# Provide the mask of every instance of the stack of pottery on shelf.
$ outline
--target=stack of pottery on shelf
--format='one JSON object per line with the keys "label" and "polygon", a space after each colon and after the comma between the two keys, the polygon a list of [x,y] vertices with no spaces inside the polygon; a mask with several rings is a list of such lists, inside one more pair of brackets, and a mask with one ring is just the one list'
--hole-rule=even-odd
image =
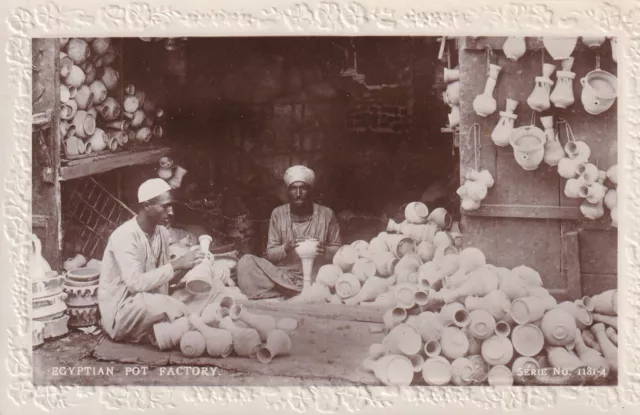
{"label": "stack of pottery on shelf", "polygon": [[159,137],[164,133],[156,121],[162,116],[162,111],[156,108],[154,103],[145,98],[144,92],[135,90],[134,86],[128,86],[124,94],[119,88],[121,74],[115,69],[119,53],[111,38],[60,38],[60,117],[59,132],[64,143],[63,152],[68,159],[85,155],[113,151],[126,146],[135,140],[142,143],[148,142],[153,136]]}
{"label": "stack of pottery on shelf", "polygon": [[98,291],[101,268],[101,261],[92,258],[88,263],[83,255],[77,254],[76,256],[67,260],[63,265],[66,271],[65,280],[63,289],[66,295],[67,313],[69,317],[68,326],[74,328],[90,327],[99,325]]}
{"label": "stack of pottery on shelf", "polygon": [[51,269],[49,265],[41,254],[41,243],[36,236],[31,235],[33,248],[30,257],[30,270],[32,290],[32,331],[33,347],[39,347],[45,340],[62,336],[68,333],[67,323],[68,317],[65,313],[67,308],[64,300],[66,295],[63,291],[64,277]]}
{"label": "stack of pottery on shelf", "polygon": [[161,351],[179,349],[185,357],[195,358],[206,354],[212,357],[227,357],[233,354],[239,357],[256,358],[260,363],[268,364],[277,356],[284,356],[290,353],[292,345],[290,335],[298,326],[297,320],[290,318],[277,319],[267,314],[255,314],[246,310],[242,305],[237,304],[232,297],[220,296],[205,307],[201,313],[182,317],[171,322],[156,323],[153,329],[156,345]]}
{"label": "stack of pottery on shelf", "polygon": [[460,121],[460,111],[459,106],[460,102],[460,71],[456,68],[454,69],[444,68],[444,81],[448,84],[445,92],[443,92],[443,99],[445,103],[451,107],[451,111],[448,115],[449,127],[453,129],[459,127]]}
{"label": "stack of pottery on shelf", "polygon": [[179,165],[174,167],[174,163],[172,159],[165,156],[158,161],[160,166],[157,172],[158,176],[166,181],[173,189],[177,189],[181,187],[183,178],[188,172],[186,169]]}
{"label": "stack of pottery on shelf", "polygon": [[418,269],[426,262],[450,252],[456,252],[461,244],[461,235],[459,227],[444,208],[437,208],[430,212],[427,206],[420,202],[411,202],[405,208],[405,221],[398,223],[393,220],[389,220],[386,230],[369,241],[359,240],[341,247],[334,256],[331,264],[323,265],[312,278],[313,282],[305,294],[292,299],[291,302],[314,304],[328,303],[376,307],[396,304],[396,297],[403,298],[407,295],[406,286],[418,283]]}
{"label": "stack of pottery on shelf", "polygon": [[424,383],[434,386],[454,385],[459,386],[488,384],[492,386],[525,385],[591,385],[608,383],[617,373],[617,290],[610,290],[592,297],[558,303],[543,285],[540,275],[532,268],[521,266],[511,269],[488,264],[483,253],[478,248],[468,247],[459,252],[451,250],[436,255],[417,269],[418,281],[398,284],[393,297],[388,295],[376,304],[385,309],[383,317],[386,333],[383,341],[371,345],[363,362],[364,369],[371,371],[385,385],[407,386]]}

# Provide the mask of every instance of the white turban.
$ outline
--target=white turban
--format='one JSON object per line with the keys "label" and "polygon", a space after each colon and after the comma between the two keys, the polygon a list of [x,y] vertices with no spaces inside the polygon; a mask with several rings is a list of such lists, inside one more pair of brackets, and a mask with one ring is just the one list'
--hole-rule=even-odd
{"label": "white turban", "polygon": [[315,174],[312,170],[305,166],[301,165],[291,166],[285,173],[284,176],[284,180],[287,187],[288,187],[293,183],[298,181],[303,182],[309,185],[309,186],[313,186],[315,181]]}
{"label": "white turban", "polygon": [[145,202],[150,200],[164,193],[172,190],[172,189],[167,182],[159,178],[154,178],[146,181],[139,186],[138,193],[138,199],[139,203]]}

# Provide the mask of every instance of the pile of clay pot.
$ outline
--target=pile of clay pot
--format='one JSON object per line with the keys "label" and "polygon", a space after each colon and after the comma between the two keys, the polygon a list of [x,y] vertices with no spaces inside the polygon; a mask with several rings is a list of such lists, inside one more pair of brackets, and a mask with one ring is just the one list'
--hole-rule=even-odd
{"label": "pile of clay pot", "polygon": [[69,318],[67,323],[68,327],[79,328],[98,326],[100,318],[98,302],[98,298],[99,278],[101,270],[101,261],[96,259],[87,260],[82,254],[78,253],[73,257],[66,260],[63,264],[65,270],[63,290],[66,296],[65,300],[67,308],[66,312]]}
{"label": "pile of clay pot", "polygon": [[306,295],[294,298],[291,302],[344,304],[377,307],[391,306],[396,304],[395,293],[396,288],[417,283],[418,269],[424,263],[451,250],[457,252],[456,246],[461,244],[461,235],[458,225],[454,223],[445,209],[439,208],[430,212],[425,204],[418,202],[411,202],[405,208],[405,221],[397,223],[393,220],[389,220],[386,232],[381,232],[369,242],[361,240],[342,246],[334,256],[332,263],[320,267],[314,282]]}
{"label": "pile of clay pot", "polygon": [[60,69],[60,135],[64,143],[63,148],[64,155],[71,158],[89,154],[113,151],[130,143],[137,142],[146,143],[153,137],[160,137],[163,133],[162,127],[157,123],[163,114],[151,100],[145,99],[145,93],[130,85],[126,86],[123,94],[118,88],[120,84],[120,73],[113,67],[119,54],[109,38],[60,38]]}
{"label": "pile of clay pot", "polygon": [[[393,291],[395,304],[389,306],[383,317],[386,332],[382,342],[371,345],[363,365],[385,385],[399,385],[424,384],[436,386],[451,385],[584,385],[605,384],[617,371],[617,291],[613,290],[574,301],[557,302],[543,285],[539,273],[525,265],[510,269],[487,264],[485,256],[478,248],[469,247],[458,253],[452,250],[421,265],[417,270],[417,282],[398,284]],[[408,252],[401,260],[418,255]]]}
{"label": "pile of clay pot", "polygon": [[221,358],[230,357],[234,352],[237,357],[255,358],[260,362],[266,364],[271,362],[274,357],[288,354],[292,346],[290,335],[297,327],[297,320],[290,318],[282,318],[278,320],[267,314],[262,315],[250,313],[241,305],[236,303],[232,297],[225,296],[205,307],[200,315],[192,314],[177,319],[172,322],[164,322],[155,324],[153,330],[157,345],[160,350],[172,350],[178,348],[185,357],[196,358],[206,354],[212,357]]}

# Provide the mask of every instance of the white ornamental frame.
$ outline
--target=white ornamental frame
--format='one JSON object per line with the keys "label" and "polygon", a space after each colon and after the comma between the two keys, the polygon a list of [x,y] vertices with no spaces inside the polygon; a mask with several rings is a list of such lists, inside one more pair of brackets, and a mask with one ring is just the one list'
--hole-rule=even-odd
{"label": "white ornamental frame", "polygon": [[[61,1],[37,5],[23,0],[4,0],[0,6],[5,23],[6,59],[2,64],[3,94],[4,116],[0,168],[2,237],[0,243],[2,326],[1,354],[6,363],[0,385],[0,414],[24,414],[45,411],[53,413],[97,413],[106,409],[119,409],[131,413],[141,410],[153,413],[162,408],[168,413],[214,413],[218,411],[279,414],[300,412],[423,413],[430,410],[475,413],[479,408],[504,411],[542,409],[547,414],[612,410],[616,413],[638,413],[640,405],[640,213],[640,87],[636,80],[640,75],[640,1],[557,0],[512,2],[483,0],[451,0],[443,2],[375,0],[296,3],[279,0],[268,0],[268,4],[244,1],[163,1],[164,4],[120,1],[105,5],[97,0]],[[26,238],[30,232],[31,135],[31,67],[30,36],[138,36],[157,37],[197,35],[284,35],[463,35],[532,36],[596,34],[619,37],[618,69],[620,97],[619,149],[621,179],[619,187],[619,241],[620,349],[620,382],[618,387],[568,388],[561,387],[493,388],[416,387],[402,388],[368,387],[291,387],[283,388],[203,387],[159,388],[135,387],[34,387],[31,381],[29,314]]]}

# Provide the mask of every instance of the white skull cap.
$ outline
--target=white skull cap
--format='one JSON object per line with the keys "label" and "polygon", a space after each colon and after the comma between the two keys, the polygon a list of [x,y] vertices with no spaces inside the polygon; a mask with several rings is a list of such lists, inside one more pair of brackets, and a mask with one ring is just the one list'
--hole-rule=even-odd
{"label": "white skull cap", "polygon": [[140,203],[145,202],[154,198],[164,193],[171,191],[172,189],[168,183],[162,179],[158,178],[154,178],[148,180],[141,184],[138,190],[138,202]]}

